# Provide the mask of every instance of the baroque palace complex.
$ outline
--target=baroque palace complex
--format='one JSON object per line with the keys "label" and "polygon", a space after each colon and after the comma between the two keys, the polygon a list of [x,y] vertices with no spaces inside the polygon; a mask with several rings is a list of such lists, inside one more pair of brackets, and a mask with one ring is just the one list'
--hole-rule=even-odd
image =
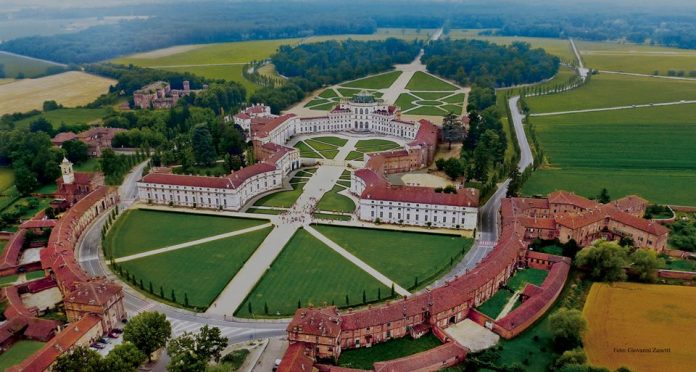
{"label": "baroque palace complex", "polygon": [[[631,238],[637,246],[661,252],[666,249],[668,229],[654,222],[642,219],[648,202],[633,195],[604,205],[567,192],[557,191],[544,198],[509,198],[503,200],[500,212],[502,231],[490,253],[474,268],[438,287],[380,305],[354,310],[340,311],[335,307],[299,308],[286,328],[290,345],[279,367],[279,371],[348,371],[323,362],[338,358],[343,350],[366,347],[392,339],[409,336],[416,338],[430,331],[445,343],[439,347],[401,359],[376,363],[373,368],[380,371],[435,370],[461,362],[470,351],[447,333],[448,329],[468,318],[505,338],[516,337],[547,311],[562,290],[570,268],[570,259],[529,250],[528,245],[536,239],[557,239],[563,243],[574,240],[582,247],[597,239]],[[406,144],[403,149],[367,154],[351,177],[350,191],[360,200],[356,216],[362,220],[457,229],[475,229],[480,197],[475,189],[460,188],[453,194],[437,193],[434,188],[392,185],[387,175],[425,168],[433,161],[439,138],[439,128],[425,119],[413,122],[400,120],[399,110],[362,93],[340,104],[325,117],[301,118],[294,115],[272,115],[268,106],[254,105],[229,119],[244,128],[253,144],[257,162],[225,177],[201,177],[152,172],[138,181],[138,194],[141,202],[222,210],[240,210],[255,196],[281,188],[286,176],[303,165],[298,150],[285,145],[294,136],[325,132],[365,132],[401,138]],[[98,217],[114,210],[119,200],[118,191],[105,185],[101,174],[74,172],[69,161],[64,159],[53,206],[57,216],[49,217],[42,211],[20,225],[18,231],[12,234],[0,258],[0,274],[4,276],[41,269],[47,274],[42,279],[4,287],[0,291],[1,300],[8,302],[3,314],[8,320],[0,325],[0,344],[7,346],[22,338],[45,341],[46,345],[9,371],[49,371],[58,356],[79,346],[86,346],[108,333],[127,317],[124,307],[124,292],[121,285],[101,277],[90,277],[78,263],[75,251],[84,233]],[[548,270],[548,274],[540,287],[528,283],[522,292],[523,303],[500,319],[489,318],[475,309],[504,286],[515,271],[527,267]],[[62,296],[68,323],[64,328],[56,321],[39,318],[40,309],[25,305],[20,294],[35,293],[56,287]],[[47,230],[51,232],[36,262],[20,261],[22,249],[33,243],[31,236]]]}

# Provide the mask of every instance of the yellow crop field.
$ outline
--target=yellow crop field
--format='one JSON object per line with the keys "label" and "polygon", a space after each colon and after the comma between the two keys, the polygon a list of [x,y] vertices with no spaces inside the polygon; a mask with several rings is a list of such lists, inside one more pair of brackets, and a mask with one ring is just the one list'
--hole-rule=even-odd
{"label": "yellow crop field", "polygon": [[29,111],[33,109],[41,109],[44,101],[53,100],[67,107],[72,107],[87,104],[103,93],[107,93],[109,86],[117,81],[77,71],[71,71],[37,79],[25,79],[6,84],[0,85],[0,115],[8,113]]}
{"label": "yellow crop field", "polygon": [[693,340],[693,332],[696,328],[696,288],[692,287],[627,283],[615,283],[611,285],[604,283],[594,283],[584,306],[583,312],[588,322],[588,330],[584,337],[585,350],[591,364],[613,370],[622,366],[628,367],[632,371],[692,371],[696,361],[696,344]]}

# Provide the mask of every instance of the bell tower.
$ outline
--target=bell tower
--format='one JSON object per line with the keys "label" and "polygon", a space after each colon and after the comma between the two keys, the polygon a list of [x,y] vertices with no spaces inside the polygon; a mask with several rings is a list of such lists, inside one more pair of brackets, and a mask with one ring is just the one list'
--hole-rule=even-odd
{"label": "bell tower", "polygon": [[62,175],[63,183],[66,184],[70,184],[74,183],[74,174],[72,164],[68,159],[64,157],[64,158],[60,165]]}

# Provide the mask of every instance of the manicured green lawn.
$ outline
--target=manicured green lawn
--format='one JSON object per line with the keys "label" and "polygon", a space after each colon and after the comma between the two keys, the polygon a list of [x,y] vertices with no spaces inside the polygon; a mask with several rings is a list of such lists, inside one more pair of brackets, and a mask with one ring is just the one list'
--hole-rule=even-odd
{"label": "manicured green lawn", "polygon": [[50,122],[55,129],[59,128],[63,122],[67,125],[82,124],[89,124],[98,121],[107,115],[108,113],[107,109],[101,108],[96,109],[80,108],[66,108],[46,112],[39,115],[34,116],[15,122],[16,127],[29,127],[30,125],[41,117],[43,117]]}
{"label": "manicured green lawn", "polygon": [[696,260],[680,259],[674,259],[670,258],[665,260],[666,262],[665,269],[674,270],[692,271],[696,271]]}
{"label": "manicured green lawn", "polygon": [[[237,316],[250,317],[249,308],[250,301],[253,314],[265,317],[264,304],[268,305],[269,315],[273,316],[277,313],[283,316],[293,315],[300,300],[302,306],[320,306],[334,302],[338,307],[355,306],[362,304],[362,295],[364,290],[368,301],[376,301],[379,287],[382,299],[386,299],[390,294],[390,289],[322,243],[304,230],[299,229],[245,301],[236,312]],[[345,304],[348,295],[349,305]]]}
{"label": "manicured green lawn", "polygon": [[177,303],[184,305],[185,293],[188,297],[189,306],[204,309],[208,307],[271,231],[271,226],[264,229],[237,236],[218,240],[169,252],[121,263],[124,276],[126,271],[132,276],[134,275],[138,284],[142,278],[144,290],[149,292],[149,283],[152,282],[154,295],[159,295],[159,289],[162,285],[166,299],[171,301],[171,290],[175,291]]}
{"label": "manicured green lawn", "polygon": [[124,257],[130,255],[164,247],[260,225],[269,222],[265,220],[250,219],[183,213],[147,210],[129,210],[119,218],[109,232],[105,241],[107,248],[111,251],[114,258]]}
{"label": "manicured green lawn", "polygon": [[[421,100],[426,101],[430,100],[432,101],[436,101],[438,105],[439,104],[439,100],[446,96],[450,95],[452,93],[440,92],[411,92],[411,94],[416,96]],[[419,103],[422,104],[424,103]]]}
{"label": "manicured green lawn", "polygon": [[35,271],[27,273],[26,274],[26,279],[29,280],[39,279],[45,277],[45,272],[42,270],[38,271]]}
{"label": "manicured green lawn", "polygon": [[533,48],[544,48],[548,53],[559,56],[564,61],[574,61],[575,58],[569,43],[567,39],[529,37],[516,37],[477,35],[481,30],[471,29],[473,30],[458,30],[451,30],[448,36],[453,39],[475,39],[484,40],[503,45],[508,45],[514,42],[526,42],[531,44]]}
{"label": "manicured green lawn", "polygon": [[528,269],[517,271],[513,277],[508,282],[508,286],[512,291],[505,289],[500,289],[488,300],[478,308],[479,311],[495,319],[501,312],[512,296],[514,291],[522,290],[527,283],[533,284],[538,286],[542,284],[548,273],[547,271],[538,269],[528,268]]}
{"label": "manicured green lawn", "polygon": [[334,150],[338,148],[340,146],[338,146],[313,139],[308,139],[304,141],[304,142],[316,150],[319,151]]}
{"label": "manicured green lawn", "polygon": [[326,159],[333,159],[338,155],[339,151],[337,150],[324,150],[319,152],[322,157]]}
{"label": "manicured green lawn", "polygon": [[360,93],[361,89],[345,88],[336,88],[337,92],[343,97],[351,97],[356,94]]}
{"label": "manicured green lawn", "polygon": [[35,193],[42,194],[52,194],[56,192],[57,190],[57,185],[54,183],[51,183],[44,185],[34,191]]}
{"label": "manicured green lawn", "polygon": [[457,87],[440,79],[423,72],[419,71],[416,72],[408,83],[406,89],[413,91],[452,91],[457,90]]}
{"label": "manicured green lawn", "polygon": [[20,340],[9,348],[9,350],[3,352],[0,356],[0,370],[6,370],[15,365],[21,362],[40,349],[46,344],[44,342],[25,340]]}
{"label": "manicured green lawn", "polygon": [[430,333],[415,340],[409,336],[388,341],[388,342],[376,344],[369,348],[350,349],[342,351],[338,364],[340,367],[371,370],[375,362],[385,361],[404,357],[435,348],[442,345],[438,338]]}
{"label": "manicured green lawn", "polygon": [[325,98],[331,98],[338,97],[338,93],[333,89],[325,89],[323,92],[318,95],[318,97]]}
{"label": "manicured green lawn", "polygon": [[437,106],[441,105],[441,102],[437,101],[425,100],[418,100],[420,101],[416,101],[415,103],[422,106]]}
{"label": "manicured green lawn", "polygon": [[412,102],[419,100],[419,98],[409,93],[401,93],[397,99],[395,103],[396,106],[400,107],[402,111],[404,111],[412,108],[416,106]]}
{"label": "manicured green lawn", "polygon": [[652,74],[657,70],[661,76],[667,75],[668,70],[683,71],[687,74],[694,69],[696,62],[696,52],[693,50],[644,45],[589,42],[581,41],[576,42],[586,66],[597,69],[604,70]]}
{"label": "manicured green lawn", "polygon": [[336,147],[341,147],[345,145],[348,141],[348,140],[339,137],[331,136],[322,136],[320,137],[316,137],[312,138],[312,140],[329,144],[333,145]]}
{"label": "manicured green lawn", "polygon": [[412,109],[405,114],[414,115],[439,116],[443,116],[447,114],[448,113],[444,110],[438,107],[430,106],[423,106]]}
{"label": "manicured green lawn", "polygon": [[13,169],[8,167],[0,167],[0,193],[1,193],[10,187],[14,184],[14,180],[15,178]]}
{"label": "manicured green lawn", "polygon": [[436,279],[439,274],[453,262],[458,262],[459,257],[471,247],[473,240],[459,236],[375,229],[344,227],[324,225],[316,225],[315,228],[324,235],[403,287],[410,288],[414,286],[416,276],[418,279],[419,287]]}
{"label": "manicured green lawn", "polygon": [[268,209],[254,208],[250,208],[245,212],[249,213],[266,214],[272,215],[276,215],[280,214],[284,212],[284,210],[276,209]]}
{"label": "manicured green lawn", "polygon": [[462,106],[454,105],[444,105],[439,108],[447,113],[451,113],[450,112],[456,115],[461,115],[463,110]]}
{"label": "manicured green lawn", "polygon": [[367,152],[384,151],[394,149],[402,147],[395,142],[389,140],[379,139],[369,139],[367,140],[359,140],[355,146],[357,151],[363,152]]}
{"label": "manicured green lawn", "polygon": [[310,158],[321,158],[321,156],[315,151],[306,144],[301,141],[297,143],[293,146],[296,148],[300,151],[300,155],[301,157]]}
{"label": "manicured green lawn", "polygon": [[390,87],[402,73],[401,71],[393,71],[382,74],[368,77],[344,84],[342,86],[351,88],[374,89],[385,89]]}
{"label": "manicured green lawn", "polygon": [[[589,82],[578,88],[563,93],[527,98],[527,102],[532,113],[557,112],[584,109],[598,108],[667,102],[696,99],[696,81],[687,81],[669,80],[646,77],[640,77],[604,74],[600,74],[592,77]],[[613,113],[620,116],[624,111]]]}
{"label": "manicured green lawn", "polygon": [[331,190],[324,194],[320,200],[317,206],[318,210],[326,211],[339,212],[343,212],[350,213],[354,211],[356,207],[352,199],[343,195],[339,194],[339,192],[343,191],[345,188],[338,186],[334,186]]}
{"label": "manicured green lawn", "polygon": [[299,183],[292,185],[293,190],[285,190],[276,192],[265,196],[258,200],[254,205],[257,206],[278,207],[283,208],[289,208],[293,206],[303,191],[304,183]]}
{"label": "manicured green lawn", "polygon": [[18,277],[18,275],[12,275],[10,276],[0,277],[0,286],[3,286],[11,284],[17,281]]}
{"label": "manicured green lawn", "polygon": [[2,255],[2,253],[8,242],[7,240],[0,240],[0,255]]}
{"label": "manicured green lawn", "polygon": [[346,156],[346,160],[355,160],[362,161],[364,158],[364,152],[352,151]]}
{"label": "manicured green lawn", "polygon": [[343,180],[339,179],[336,184],[339,185],[344,186],[342,187],[349,189],[351,185],[351,181],[349,180]]}
{"label": "manicured green lawn", "polygon": [[696,105],[667,106],[636,109],[530,118],[538,139],[550,165],[534,172],[523,188],[523,194],[544,194],[557,189],[565,189],[586,196],[596,196],[602,188],[607,188],[612,196],[617,198],[627,194],[637,194],[655,203],[666,204],[696,205],[696,194],[692,192],[696,179],[696,148],[693,144],[696,137]]}
{"label": "manicured green lawn", "polygon": [[442,101],[446,103],[459,104],[463,104],[464,101],[466,97],[466,93],[459,93],[442,99]]}
{"label": "manicured green lawn", "polygon": [[349,221],[351,220],[351,216],[322,213],[314,213],[313,215],[315,218],[322,219],[330,220],[345,221]]}

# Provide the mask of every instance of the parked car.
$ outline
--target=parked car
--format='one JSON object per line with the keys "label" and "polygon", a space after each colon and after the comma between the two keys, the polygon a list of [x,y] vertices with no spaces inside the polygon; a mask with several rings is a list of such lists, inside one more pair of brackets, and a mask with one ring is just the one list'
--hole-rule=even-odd
{"label": "parked car", "polygon": [[118,338],[120,335],[116,333],[115,333],[113,331],[111,332],[107,335],[110,339],[111,338],[115,339]]}
{"label": "parked car", "polygon": [[105,346],[97,342],[91,344],[91,347],[95,349],[104,349],[105,347]]}
{"label": "parked car", "polygon": [[107,339],[102,337],[102,338],[99,339],[98,342],[103,344],[107,344],[109,343]]}
{"label": "parked car", "polygon": [[119,328],[113,328],[111,332],[113,332],[119,334],[123,333],[123,330]]}

